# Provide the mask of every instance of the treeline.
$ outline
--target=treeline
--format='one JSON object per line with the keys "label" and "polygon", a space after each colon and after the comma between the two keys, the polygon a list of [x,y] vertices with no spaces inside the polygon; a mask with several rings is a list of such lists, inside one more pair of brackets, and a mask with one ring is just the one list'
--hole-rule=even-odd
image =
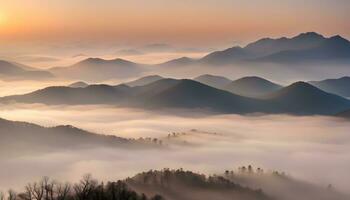
{"label": "treeline", "polygon": [[225,177],[231,177],[237,175],[256,175],[269,174],[275,176],[286,178],[287,178],[287,176],[285,172],[273,171],[265,172],[263,168],[257,167],[255,168],[251,165],[247,165],[249,166],[242,166],[238,167],[238,170],[226,170],[225,173]]}
{"label": "treeline", "polygon": [[131,185],[140,186],[145,186],[162,188],[167,189],[173,189],[179,186],[189,188],[196,190],[198,189],[212,191],[227,191],[234,192],[240,194],[247,194],[255,197],[262,200],[266,199],[270,199],[260,189],[256,190],[251,189],[240,185],[231,181],[223,176],[216,176],[218,175],[208,176],[201,174],[195,173],[191,171],[184,171],[183,169],[173,170],[166,168],[162,170],[149,170],[151,171],[141,173],[132,178],[126,179],[126,182]]}
{"label": "treeline", "polygon": [[0,200],[164,200],[160,195],[156,195],[150,198],[149,198],[144,194],[139,194],[131,189],[127,185],[124,181],[110,182],[105,183],[99,182],[91,177],[91,175],[85,175],[79,182],[75,184],[64,183],[59,183],[55,181],[49,179],[48,177],[44,177],[41,181],[27,184],[24,191],[18,193],[13,190],[9,190],[7,194],[0,193]]}

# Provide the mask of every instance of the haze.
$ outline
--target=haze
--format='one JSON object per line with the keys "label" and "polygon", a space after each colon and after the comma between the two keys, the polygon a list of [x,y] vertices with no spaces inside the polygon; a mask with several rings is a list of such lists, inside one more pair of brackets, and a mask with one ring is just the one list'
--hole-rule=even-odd
{"label": "haze", "polygon": [[138,46],[153,43],[166,43],[179,46],[220,48],[232,46],[234,44],[244,44],[262,37],[292,36],[301,32],[314,31],[323,33],[327,36],[339,34],[349,38],[350,34],[347,12],[350,8],[350,2],[345,0],[311,0],[306,2],[299,0],[287,0],[281,1],[273,0],[263,1],[257,0],[243,1],[231,0],[179,1],[168,0],[116,1],[107,0],[97,1],[80,1],[56,0],[43,2],[38,0],[28,1],[12,0],[14,1],[2,1],[0,11],[0,43],[2,47],[0,52],[3,56],[17,54],[47,54],[51,55],[66,54],[74,49],[78,50],[85,49],[103,47],[103,53],[118,46]]}

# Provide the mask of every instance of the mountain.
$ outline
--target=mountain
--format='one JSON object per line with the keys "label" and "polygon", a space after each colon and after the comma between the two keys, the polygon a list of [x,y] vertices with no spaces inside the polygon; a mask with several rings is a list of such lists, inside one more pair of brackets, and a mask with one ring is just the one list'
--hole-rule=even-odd
{"label": "mountain", "polygon": [[0,78],[7,79],[35,79],[33,80],[40,79],[49,79],[55,77],[51,73],[46,71],[40,70],[21,64],[13,62],[3,61],[5,60],[0,60]]}
{"label": "mountain", "polygon": [[228,84],[227,83],[223,89],[224,89],[235,94],[237,94],[243,96],[257,98],[264,95],[274,92],[283,87],[279,85],[271,82],[265,79],[258,77],[252,76],[250,77],[244,77],[237,80],[233,81]]}
{"label": "mountain", "polygon": [[149,106],[153,108],[176,108],[199,109],[207,109],[222,113],[238,113],[261,112],[267,111],[269,107],[268,104],[262,101],[249,98],[243,97],[221,90],[214,88],[192,80],[182,79],[184,80],[179,80],[172,86],[147,98],[143,99],[143,103],[145,106]]}
{"label": "mountain", "polygon": [[265,56],[277,53],[282,51],[293,50],[298,50],[309,49],[317,47],[323,42],[327,39],[323,36],[317,33],[313,32],[309,32],[307,33],[302,33],[299,35],[289,39],[289,38],[284,37],[277,39],[275,39],[265,38],[249,44],[245,47],[246,50],[253,54],[260,56]]}
{"label": "mountain", "polygon": [[131,62],[126,60],[120,59],[106,60],[99,58],[89,58],[67,67],[61,67],[51,68],[50,71],[57,76],[67,78],[77,79],[89,81],[95,81],[95,82],[112,79],[125,78],[132,77],[136,76],[140,74],[144,71],[143,65]]}
{"label": "mountain", "polygon": [[263,191],[256,189],[256,190],[245,187],[227,179],[222,176],[207,176],[189,171],[164,169],[163,171],[153,170],[138,174],[132,178],[128,178],[125,183],[139,193],[143,193],[149,196],[154,196],[155,194],[159,194],[165,198],[163,199],[180,200],[228,200],[237,199],[246,200],[267,200],[271,199]]}
{"label": "mountain", "polygon": [[303,82],[296,82],[289,86],[283,88],[275,92],[264,97],[264,99],[268,100],[285,113],[291,113],[303,115],[317,114],[324,115],[332,115],[340,112],[350,108],[350,101],[342,97],[332,94],[323,91],[307,83]]}
{"label": "mountain", "polygon": [[68,86],[68,87],[77,88],[84,88],[88,86],[90,84],[84,83],[86,82],[78,81],[80,82],[75,82],[69,85]]}
{"label": "mountain", "polygon": [[90,85],[84,88],[58,87],[50,87],[35,91],[29,94],[9,96],[0,98],[0,102],[5,103],[17,102],[26,103],[61,104],[71,105],[88,104],[107,104],[130,107],[138,107],[150,109],[170,109],[174,108],[185,109],[200,109],[213,111],[217,113],[233,113],[237,114],[258,113],[292,114],[301,115],[332,115],[350,108],[350,101],[339,96],[325,92],[307,83],[302,82],[298,82],[257,99],[237,95],[230,92],[214,88],[196,81],[184,79],[180,80],[172,79],[162,79],[143,86],[130,87],[123,84],[115,86],[105,85]]}
{"label": "mountain", "polygon": [[209,54],[205,56],[199,60],[199,63],[203,64],[216,65],[220,65],[233,63],[239,61],[241,61],[252,58],[252,56],[249,51],[248,51],[243,48],[237,46],[221,51],[217,51]]}
{"label": "mountain", "polygon": [[128,91],[129,87],[125,85],[112,86],[106,85],[90,85],[84,88],[77,88],[67,87],[61,86],[49,87],[26,94],[22,95],[17,95],[0,98],[1,102],[13,102],[11,101],[26,103],[41,103],[50,105],[51,104],[55,105],[56,104],[76,105],[79,104],[115,104],[120,103],[124,100],[129,96]]}
{"label": "mountain", "polygon": [[0,136],[1,134],[0,146],[1,152],[6,152],[6,154],[19,154],[35,152],[45,152],[59,150],[69,150],[85,148],[102,147],[128,147],[138,143],[134,141],[114,136],[103,135],[90,132],[68,125],[64,125],[46,128],[35,124],[23,122],[5,120],[0,118]]}
{"label": "mountain", "polygon": [[280,62],[289,63],[293,63],[313,61],[317,61],[319,62],[324,61],[328,61],[349,62],[350,58],[350,42],[340,36],[335,36],[330,38],[326,38],[321,44],[316,47],[308,49],[296,50],[288,50],[284,51],[261,58],[257,59],[257,61]]}
{"label": "mountain", "polygon": [[275,39],[265,38],[249,44],[243,48],[237,46],[221,51],[217,51],[209,54],[198,61],[205,64],[213,64],[217,65],[228,64],[236,62],[276,62],[278,63],[305,62],[338,61],[342,61],[350,62],[350,42],[339,35],[327,38],[317,33],[311,32],[303,33],[291,38],[282,37],[284,38]]}
{"label": "mountain", "polygon": [[262,101],[239,96],[225,91],[214,88],[192,80],[162,79],[144,86],[139,86],[131,87],[124,85],[113,86],[105,85],[90,85],[84,88],[58,87],[50,87],[35,91],[31,93],[4,97],[0,99],[1,102],[6,103],[16,102],[29,103],[58,104],[76,105],[79,104],[108,104],[128,106],[141,106],[147,108],[159,109],[166,108],[185,108],[190,109],[194,108],[209,109],[217,112],[228,113],[268,112],[268,106]]}
{"label": "mountain", "polygon": [[320,89],[330,93],[336,94],[345,97],[350,97],[350,86],[349,88],[350,82],[350,77],[341,77],[343,78],[335,79],[328,79],[320,81],[310,81],[309,83],[319,88]]}
{"label": "mountain", "polygon": [[197,60],[187,57],[183,57],[175,59],[156,65],[158,66],[165,67],[177,67],[186,66],[194,64],[198,63],[197,62]]}
{"label": "mountain", "polygon": [[164,78],[158,75],[151,75],[149,76],[142,77],[133,81],[126,83],[125,84],[131,87],[137,86],[141,86],[146,85],[159,80],[163,79]]}
{"label": "mountain", "polygon": [[194,80],[201,83],[220,89],[224,87],[230,83],[231,83],[231,80],[225,77],[212,75],[208,74],[207,74],[196,77],[196,78],[192,79]]}

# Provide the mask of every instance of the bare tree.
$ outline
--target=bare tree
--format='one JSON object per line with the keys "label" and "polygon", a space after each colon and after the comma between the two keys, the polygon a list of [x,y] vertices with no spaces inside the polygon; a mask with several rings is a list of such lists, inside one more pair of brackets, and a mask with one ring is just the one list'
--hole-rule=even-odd
{"label": "bare tree", "polygon": [[42,181],[44,189],[45,196],[44,200],[54,200],[54,193],[55,193],[54,189],[55,183],[54,181],[50,181],[49,177],[43,177]]}
{"label": "bare tree", "polygon": [[71,190],[71,187],[69,183],[65,183],[67,184],[57,184],[56,186],[57,200],[65,200],[67,199],[69,194]]}
{"label": "bare tree", "polygon": [[76,194],[76,196],[78,200],[88,200],[90,196],[91,195],[93,190],[96,186],[97,185],[97,181],[92,179],[92,177],[90,174],[86,174],[80,182],[79,184],[75,184],[74,187],[73,187]]}
{"label": "bare tree", "polygon": [[28,184],[26,187],[26,192],[28,200],[29,199],[37,200],[41,200],[43,199],[44,191],[44,185],[43,181],[41,181],[38,183],[36,182],[32,184]]}

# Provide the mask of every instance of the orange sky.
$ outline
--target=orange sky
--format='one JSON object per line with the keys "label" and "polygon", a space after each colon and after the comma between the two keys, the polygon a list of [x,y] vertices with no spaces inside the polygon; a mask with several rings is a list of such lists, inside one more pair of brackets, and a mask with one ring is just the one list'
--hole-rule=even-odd
{"label": "orange sky", "polygon": [[315,31],[328,35],[340,34],[350,39],[350,27],[348,11],[350,10],[350,1],[344,0],[308,0],[307,2],[299,0],[247,0],[243,1],[233,0],[130,0],[126,1],[118,0],[49,0],[45,1],[41,0],[0,0],[0,39],[2,43],[7,42],[35,41],[46,42],[79,41],[90,42],[141,43],[148,43],[157,42],[200,45],[220,45],[237,41],[242,43],[262,37],[292,36],[300,32]]}

